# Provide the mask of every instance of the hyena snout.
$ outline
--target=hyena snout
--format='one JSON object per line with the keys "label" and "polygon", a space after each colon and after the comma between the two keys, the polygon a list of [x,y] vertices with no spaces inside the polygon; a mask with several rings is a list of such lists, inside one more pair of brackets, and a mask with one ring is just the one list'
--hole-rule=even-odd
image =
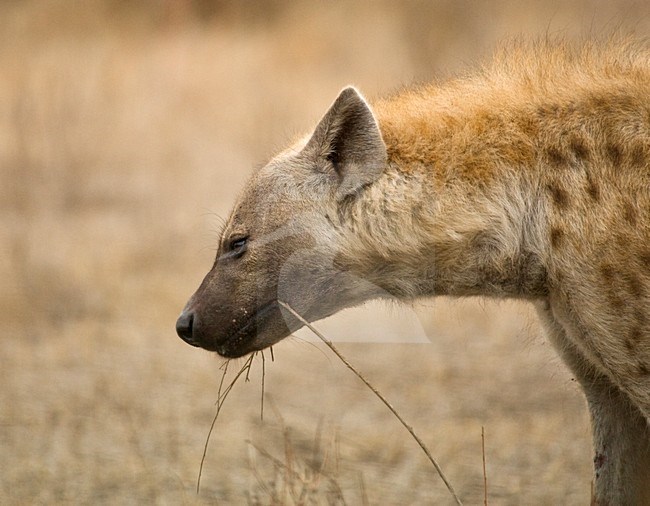
{"label": "hyena snout", "polygon": [[240,303],[232,305],[225,300],[205,297],[205,293],[201,292],[193,296],[176,321],[176,332],[183,341],[192,346],[219,353],[222,357],[233,358],[240,357],[252,352],[264,349],[290,334],[294,330],[301,326],[289,317],[289,322],[281,312],[280,307],[274,299],[264,303],[255,299],[246,304]]}
{"label": "hyena snout", "polygon": [[176,321],[176,331],[180,338],[189,344],[196,347],[201,347],[194,331],[195,315],[193,311],[184,310]]}

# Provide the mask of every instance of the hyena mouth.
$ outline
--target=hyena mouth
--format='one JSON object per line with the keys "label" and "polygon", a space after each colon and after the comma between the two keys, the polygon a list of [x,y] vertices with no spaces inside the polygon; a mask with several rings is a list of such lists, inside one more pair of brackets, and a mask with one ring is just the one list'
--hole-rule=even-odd
{"label": "hyena mouth", "polygon": [[265,341],[257,342],[258,334],[263,328],[267,326],[274,317],[282,319],[279,306],[277,300],[271,300],[263,305],[248,318],[240,328],[221,342],[216,345],[216,350],[219,355],[228,358],[237,358],[245,355],[253,351],[257,351],[269,346],[274,343],[272,341],[265,345]]}

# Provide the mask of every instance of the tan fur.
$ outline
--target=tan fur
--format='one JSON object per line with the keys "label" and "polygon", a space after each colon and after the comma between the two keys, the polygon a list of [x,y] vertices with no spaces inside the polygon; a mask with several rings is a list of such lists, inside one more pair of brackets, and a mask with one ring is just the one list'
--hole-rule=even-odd
{"label": "tan fur", "polygon": [[[232,338],[232,331],[216,335],[216,305],[246,303],[263,297],[249,292],[233,296],[215,295],[215,286],[231,283],[234,288],[254,278],[277,297],[295,297],[295,304],[313,320],[370,298],[389,296],[405,300],[431,295],[516,297],[536,303],[552,341],[584,389],[592,416],[595,452],[595,499],[597,504],[650,504],[650,201],[650,51],[642,44],[620,42],[572,48],[561,44],[542,44],[535,47],[511,46],[481,73],[443,85],[408,90],[375,103],[371,109],[352,89],[345,90],[309,139],[280,155],[252,179],[224,232],[222,250],[237,230],[260,231],[265,237],[281,228],[291,240],[275,246],[272,255],[253,240],[249,255],[238,268],[219,260],[187,307],[206,322],[205,336],[187,341],[234,356],[272,344],[298,326],[284,315],[257,319],[258,337]],[[272,259],[276,267],[260,271]],[[292,264],[299,251],[310,251]]]}

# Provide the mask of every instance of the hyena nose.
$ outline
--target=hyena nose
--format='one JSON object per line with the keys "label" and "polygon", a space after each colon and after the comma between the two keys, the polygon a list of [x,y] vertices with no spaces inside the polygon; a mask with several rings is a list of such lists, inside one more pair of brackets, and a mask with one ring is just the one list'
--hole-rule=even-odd
{"label": "hyena nose", "polygon": [[179,317],[176,323],[176,331],[180,338],[189,344],[196,347],[200,346],[194,336],[193,330],[194,322],[194,312],[183,312]]}

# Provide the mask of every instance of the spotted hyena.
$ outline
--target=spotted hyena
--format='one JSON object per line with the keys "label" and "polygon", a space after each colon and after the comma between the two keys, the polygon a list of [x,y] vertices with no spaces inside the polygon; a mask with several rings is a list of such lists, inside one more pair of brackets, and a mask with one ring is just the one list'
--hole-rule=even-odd
{"label": "spotted hyena", "polygon": [[549,337],[584,389],[592,418],[595,453],[595,499],[598,504],[650,504],[650,50],[638,43],[613,43],[573,49],[561,44],[510,48],[477,75],[443,84],[412,89],[369,104],[354,87],[344,89],[312,132],[270,161],[249,180],[224,229],[215,263],[177,321],[177,332],[186,342],[233,358],[271,346],[302,325],[277,304],[281,298],[312,322],[373,298],[390,297],[407,301],[433,295],[507,297],[527,300],[536,305]]}

